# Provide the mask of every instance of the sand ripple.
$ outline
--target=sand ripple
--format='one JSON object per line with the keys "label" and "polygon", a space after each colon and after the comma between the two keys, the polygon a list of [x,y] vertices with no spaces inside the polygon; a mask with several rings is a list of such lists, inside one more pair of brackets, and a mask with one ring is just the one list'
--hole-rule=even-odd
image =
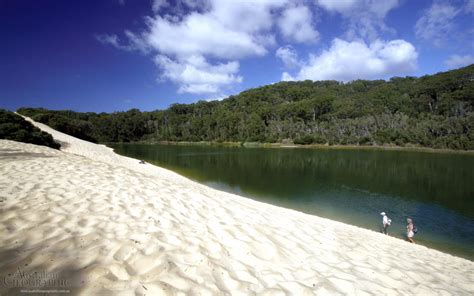
{"label": "sand ripple", "polygon": [[[17,272],[19,267],[26,272],[54,272],[68,280],[68,287],[73,293],[87,295],[474,295],[474,266],[473,262],[366,230],[290,210],[280,208],[214,190],[191,181],[166,170],[116,155],[108,148],[88,143],[58,133],[53,135],[70,144],[64,151],[0,139],[0,277]],[[0,284],[0,293],[16,293],[18,289]]]}

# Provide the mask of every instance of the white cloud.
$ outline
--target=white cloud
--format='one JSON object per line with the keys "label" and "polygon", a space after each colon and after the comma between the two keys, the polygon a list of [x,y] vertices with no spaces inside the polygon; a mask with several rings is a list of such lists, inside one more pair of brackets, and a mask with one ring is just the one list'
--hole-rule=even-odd
{"label": "white cloud", "polygon": [[384,17],[392,9],[398,6],[398,0],[386,0],[382,1],[378,0],[316,0],[317,4],[327,10],[332,12],[336,12],[347,15],[358,14],[362,10],[372,13],[379,17]]}
{"label": "white cloud", "polygon": [[[329,49],[324,51],[319,55],[311,55],[309,61],[301,67],[299,72],[294,79],[301,80],[311,79],[312,80],[331,80],[348,81],[358,79],[369,79],[382,78],[391,75],[395,75],[407,73],[415,70],[417,62],[417,53],[413,45],[403,40],[394,40],[387,42],[377,40],[369,44],[361,41],[355,41],[349,42],[336,38]],[[282,79],[289,80],[293,78],[288,73],[284,73]]]}
{"label": "white cloud", "polygon": [[380,31],[393,31],[384,24],[384,19],[388,12],[399,5],[399,0],[316,0],[316,4],[330,12],[339,13],[348,21],[348,26],[346,34],[346,38],[353,39],[364,38],[372,41],[377,39]]}
{"label": "white cloud", "polygon": [[178,92],[183,93],[215,93],[219,91],[221,87],[242,82],[242,77],[237,74],[239,70],[239,63],[234,61],[212,65],[207,62],[203,56],[191,56],[182,61],[175,61],[164,55],[157,55],[154,61],[163,71],[161,79],[173,81],[180,85]]}
{"label": "white cloud", "polygon": [[282,61],[286,68],[294,68],[300,65],[300,64],[296,50],[290,45],[289,45],[282,47],[278,48],[275,54],[275,56],[279,58]]}
{"label": "white cloud", "polygon": [[282,8],[291,1],[287,0],[274,0],[270,1],[266,0],[242,1],[222,0],[212,0],[212,9],[209,13],[209,16],[216,19],[226,27],[230,28],[233,30],[242,31],[248,33],[252,33],[269,30],[273,27],[275,9]]}
{"label": "white cloud", "polygon": [[197,10],[201,11],[205,11],[209,9],[212,1],[210,0],[176,0],[172,1],[168,0],[152,0],[152,11],[156,13],[161,13],[165,7],[166,11],[169,15],[174,15],[180,17],[190,11]]}
{"label": "white cloud", "polygon": [[460,10],[446,2],[434,2],[430,8],[424,11],[423,15],[421,17],[417,22],[415,26],[415,32],[417,37],[431,42],[437,46],[442,45],[448,38],[454,27],[453,19],[459,14]]}
{"label": "white cloud", "polygon": [[210,56],[223,59],[228,58],[240,58],[252,55],[264,55],[266,51],[265,47],[258,43],[256,39],[251,35],[241,31],[231,29],[224,26],[214,18],[207,15],[197,13],[193,13],[185,17],[183,21],[176,23],[162,17],[158,16],[148,21],[150,30],[145,35],[148,44],[161,53],[185,58],[185,57],[196,54]]}
{"label": "white cloud", "polygon": [[[164,54],[182,57],[196,54],[224,59],[232,59],[250,56],[260,56],[267,53],[266,46],[274,44],[274,37],[271,32],[274,17],[272,9],[281,8],[286,4],[287,0],[278,0],[268,1],[264,0],[249,2],[213,0],[208,2],[209,9],[202,11],[193,11],[183,16],[176,18],[169,15],[163,16],[157,15],[148,19],[148,29],[144,36],[149,44],[156,50]],[[177,3],[188,2],[187,6],[197,1],[183,0]],[[162,1],[156,1],[153,5],[163,7]]]}
{"label": "white cloud", "polygon": [[[124,32],[130,44],[121,43],[117,35],[102,35],[98,40],[124,50],[139,50],[154,56],[154,62],[160,70],[160,79],[177,83],[180,93],[205,93],[213,96],[223,93],[222,89],[229,88],[243,80],[239,72],[239,59],[265,55],[276,43],[275,27],[285,40],[295,42],[316,42],[320,35],[313,25],[313,15],[306,1],[294,0],[265,0],[245,1],[223,0],[178,0],[173,2],[154,0],[152,4],[155,15],[146,19],[146,29],[140,33]],[[276,50],[275,56],[282,60],[287,69],[300,69],[294,78],[286,71],[283,75],[283,79],[329,79],[348,80],[358,78],[371,78],[413,70],[416,66],[417,52],[411,44],[402,40],[383,42],[377,39],[379,30],[386,30],[384,19],[387,13],[399,4],[398,0],[340,0],[336,1],[318,0],[316,4],[328,11],[341,14],[347,21],[348,26],[346,34],[352,42],[337,39],[333,41],[332,46],[318,56],[312,55],[307,62],[300,62],[294,48],[290,46],[281,47]],[[367,45],[360,38],[372,40]]]}
{"label": "white cloud", "polygon": [[471,54],[465,55],[458,55],[454,54],[456,55],[451,55],[448,59],[444,61],[445,65],[450,69],[454,69],[466,66],[472,64],[474,64],[474,55],[469,55]]}
{"label": "white cloud", "polygon": [[339,13],[345,12],[349,10],[356,5],[356,4],[361,1],[357,0],[317,0],[316,2],[321,6],[327,10],[330,11],[337,12],[341,12]]}
{"label": "white cloud", "polygon": [[100,42],[104,44],[110,45],[119,49],[129,51],[135,50],[130,45],[126,45],[120,44],[120,42],[118,36],[114,34],[102,34],[100,35],[96,35],[95,38]]}
{"label": "white cloud", "polygon": [[297,7],[292,7],[288,8],[283,12],[281,17],[278,22],[278,24],[283,36],[288,40],[292,40],[296,42],[314,42],[318,41],[319,37],[319,33],[312,27],[312,14],[308,7],[304,6],[299,6]]}
{"label": "white cloud", "polygon": [[147,53],[149,49],[147,44],[139,37],[133,33],[127,30],[125,34],[128,40],[127,44],[122,43],[117,35],[113,34],[108,35],[110,34],[95,35],[95,38],[100,42],[107,45],[110,45],[121,50],[130,51],[138,51],[142,53]]}
{"label": "white cloud", "polygon": [[[275,46],[276,40],[273,31],[277,17],[289,3],[297,0],[257,0],[253,1],[195,0],[179,0],[172,3],[167,1],[159,0],[153,0],[152,5],[154,16],[146,18],[147,29],[139,34],[124,32],[131,44],[127,45],[121,43],[116,35],[102,35],[98,40],[124,50],[138,50],[156,55],[155,62],[162,72],[159,78],[169,80],[179,85],[179,92],[200,93],[220,93],[222,88],[242,81],[242,77],[238,75],[239,65],[237,60],[248,57],[265,55],[268,51],[268,47]],[[311,20],[311,11],[302,9],[297,16],[304,17],[304,20],[293,20],[291,30],[299,30],[295,36],[297,40],[307,41],[310,37],[315,38],[317,32],[313,30],[310,24]],[[206,82],[202,82],[202,78],[206,78]],[[303,23],[307,20],[308,24]]]}
{"label": "white cloud", "polygon": [[152,8],[153,12],[159,12],[160,9],[164,7],[168,7],[169,5],[168,1],[166,0],[153,0],[152,4]]}
{"label": "white cloud", "polygon": [[229,97],[228,95],[226,95],[219,94],[203,99],[208,102],[215,101],[221,101]]}
{"label": "white cloud", "polygon": [[366,1],[371,12],[378,16],[379,18],[383,18],[387,15],[389,11],[399,6],[399,1],[397,0],[389,0],[381,1],[377,0],[373,0],[371,1]]}
{"label": "white cloud", "polygon": [[292,75],[287,72],[283,72],[281,80],[284,81],[294,81],[296,80]]}
{"label": "white cloud", "polygon": [[142,53],[148,53],[150,49],[149,45],[139,36],[128,30],[125,30],[125,35],[128,39],[129,43],[129,46],[131,46],[131,49],[136,50]]}

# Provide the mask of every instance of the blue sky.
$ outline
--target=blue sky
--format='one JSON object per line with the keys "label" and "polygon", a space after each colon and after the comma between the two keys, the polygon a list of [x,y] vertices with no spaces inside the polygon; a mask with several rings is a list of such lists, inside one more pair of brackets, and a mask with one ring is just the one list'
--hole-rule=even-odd
{"label": "blue sky", "polygon": [[0,107],[14,110],[22,106],[101,112],[121,111],[136,108],[143,110],[163,109],[174,103],[190,103],[199,100],[221,99],[246,89],[285,80],[326,80],[383,79],[395,76],[419,76],[457,68],[474,63],[474,0],[305,0],[178,0],[174,1],[154,0],[98,0],[94,1],[32,0],[0,0],[0,28],[2,39],[0,50]]}

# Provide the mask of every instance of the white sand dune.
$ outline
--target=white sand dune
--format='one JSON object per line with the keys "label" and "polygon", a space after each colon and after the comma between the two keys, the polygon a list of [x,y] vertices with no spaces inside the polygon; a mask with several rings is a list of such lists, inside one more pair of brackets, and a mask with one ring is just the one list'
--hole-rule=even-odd
{"label": "white sand dune", "polygon": [[[460,295],[474,295],[474,262],[364,229],[262,203],[209,188],[164,169],[147,164],[139,164],[137,160],[117,155],[107,147],[86,142],[55,131],[44,125],[35,123],[65,145],[61,151],[39,146],[0,139],[0,295],[6,295],[21,292],[13,280],[21,276],[33,278],[32,272],[56,278],[49,282],[52,289],[68,289],[72,294],[91,295]],[[27,289],[39,288],[28,281]]]}

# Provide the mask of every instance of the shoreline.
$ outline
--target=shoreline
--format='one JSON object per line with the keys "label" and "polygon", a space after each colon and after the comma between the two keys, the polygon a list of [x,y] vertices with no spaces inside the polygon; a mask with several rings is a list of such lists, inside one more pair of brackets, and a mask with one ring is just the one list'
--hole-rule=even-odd
{"label": "shoreline", "polygon": [[139,141],[135,142],[105,142],[104,145],[111,144],[140,144],[153,145],[157,144],[162,145],[174,145],[178,146],[182,145],[199,146],[233,147],[251,148],[290,149],[316,149],[339,150],[369,150],[390,151],[413,152],[438,153],[441,154],[461,154],[474,155],[474,150],[467,150],[441,149],[428,147],[414,146],[379,145],[344,145],[312,144],[306,145],[282,143],[270,143],[248,142],[243,143],[241,142],[211,142],[207,141],[195,142],[181,141],[177,142],[169,141]]}
{"label": "shoreline", "polygon": [[157,166],[139,164],[136,159],[120,156],[107,147],[86,142],[55,131],[46,126],[38,124],[40,128],[53,134],[54,139],[70,144],[60,151],[33,145],[1,140],[2,159],[0,183],[2,198],[0,257],[0,274],[23,265],[25,269],[35,267],[69,276],[78,295],[127,293],[160,295],[187,294],[245,294],[276,295],[285,293],[306,294],[351,294],[369,295],[392,294],[418,294],[473,295],[474,262],[419,245],[413,244],[366,229],[245,198],[213,189]]}
{"label": "shoreline", "polygon": [[[335,217],[319,215],[316,213],[303,209],[297,209],[287,205],[279,205],[260,200],[257,197],[243,194],[243,192],[237,192],[230,190],[225,190],[218,187],[220,186],[212,186],[199,181],[196,177],[186,173],[185,169],[179,167],[165,166],[163,167],[152,162],[146,162],[152,165],[170,170],[180,175],[204,186],[212,188],[216,190],[236,195],[243,198],[265,203],[266,204],[300,212],[305,214],[312,215],[331,220],[337,222],[364,229],[378,233],[382,233],[373,227],[372,228],[352,223],[349,221],[344,221]],[[456,245],[442,246],[437,245],[429,241],[425,241],[421,245],[433,250],[435,250],[474,262],[474,255]],[[394,238],[404,241],[408,241],[406,238],[406,234],[401,235],[399,230],[398,235],[388,235]],[[117,154],[126,157],[134,157],[118,153],[113,147],[107,146],[113,150]],[[140,144],[138,143],[123,143],[126,144]],[[133,158],[140,162],[141,159],[137,158]],[[186,145],[184,144],[176,144],[179,145]],[[154,143],[149,145],[155,145]],[[175,145],[174,143],[169,145]]]}

